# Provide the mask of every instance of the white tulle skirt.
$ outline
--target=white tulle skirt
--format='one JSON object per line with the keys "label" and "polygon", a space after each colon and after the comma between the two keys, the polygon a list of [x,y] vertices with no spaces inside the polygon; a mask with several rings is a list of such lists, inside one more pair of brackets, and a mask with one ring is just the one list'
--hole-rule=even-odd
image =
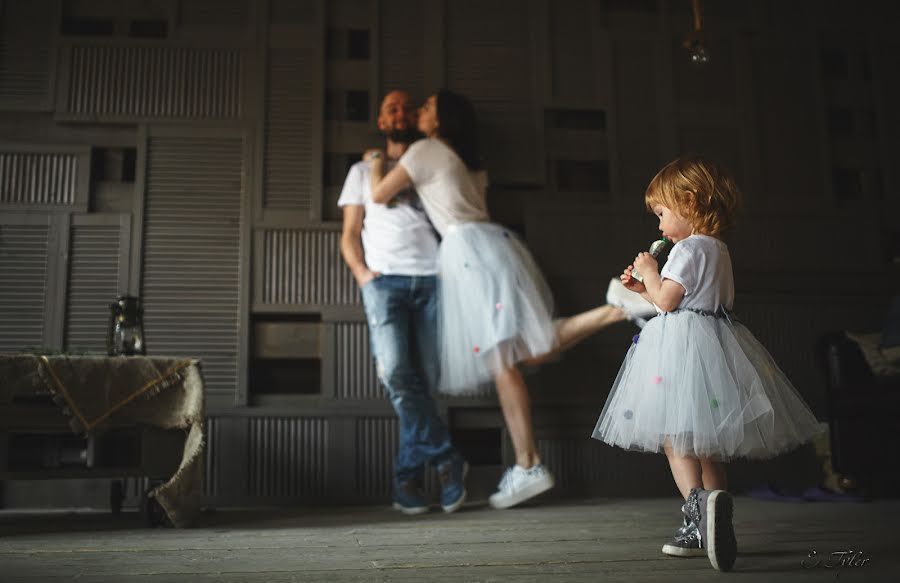
{"label": "white tulle skirt", "polygon": [[725,318],[685,310],[658,316],[649,321],[629,349],[592,436],[609,444],[632,450],[661,453],[668,442],[678,454],[723,460],[734,458],[769,458],[804,443],[821,430],[816,418],[765,348],[743,325]]}
{"label": "white tulle skirt", "polygon": [[452,226],[441,242],[439,256],[439,290],[441,354],[441,380],[438,387],[441,392],[457,395],[479,391],[481,385],[490,381],[498,370],[509,368],[523,360],[550,352],[556,340],[554,323],[552,294],[535,261],[523,243],[514,233],[497,224],[473,222]]}

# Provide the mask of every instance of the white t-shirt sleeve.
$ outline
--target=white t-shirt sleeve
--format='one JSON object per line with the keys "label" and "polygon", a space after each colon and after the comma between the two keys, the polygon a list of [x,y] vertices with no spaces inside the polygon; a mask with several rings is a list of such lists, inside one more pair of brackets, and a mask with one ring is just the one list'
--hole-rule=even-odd
{"label": "white t-shirt sleeve", "polygon": [[698,280],[698,265],[694,254],[694,250],[690,244],[685,241],[675,245],[670,253],[666,262],[660,273],[661,278],[665,279],[669,279],[678,283],[685,289],[685,295],[689,295],[697,288]]}
{"label": "white t-shirt sleeve", "polygon": [[398,162],[406,171],[414,185],[426,184],[432,177],[435,165],[433,154],[433,148],[435,145],[428,139],[422,139],[412,144],[401,157]]}
{"label": "white t-shirt sleeve", "polygon": [[364,175],[357,163],[351,167],[343,186],[337,205],[341,207],[349,205],[365,205],[364,192]]}

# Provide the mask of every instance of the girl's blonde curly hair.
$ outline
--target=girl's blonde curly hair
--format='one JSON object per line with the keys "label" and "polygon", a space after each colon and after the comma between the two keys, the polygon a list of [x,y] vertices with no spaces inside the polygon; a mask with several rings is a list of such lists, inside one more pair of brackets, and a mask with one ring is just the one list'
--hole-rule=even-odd
{"label": "girl's blonde curly hair", "polygon": [[679,157],[662,168],[651,181],[645,193],[645,203],[648,210],[653,213],[653,206],[659,204],[667,207],[685,218],[693,227],[695,233],[719,237],[733,228],[741,199],[741,193],[730,173],[722,167],[714,162],[697,155],[690,154]]}

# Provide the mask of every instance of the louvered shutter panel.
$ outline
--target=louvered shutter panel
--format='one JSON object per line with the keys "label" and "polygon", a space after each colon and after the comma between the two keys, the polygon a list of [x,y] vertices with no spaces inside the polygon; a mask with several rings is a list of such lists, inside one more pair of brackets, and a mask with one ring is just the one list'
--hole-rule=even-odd
{"label": "louvered shutter panel", "polygon": [[151,137],[148,147],[148,165],[144,235],[143,293],[148,351],[152,354],[195,357],[203,360],[203,375],[209,393],[234,394],[237,382],[239,331],[241,195],[242,181],[242,140],[234,137]]}
{"label": "louvered shutter panel", "polygon": [[317,90],[311,72],[314,62],[311,51],[295,48],[269,49],[269,70],[266,99],[265,142],[265,175],[264,206],[268,209],[286,209],[311,212],[314,186],[313,180],[319,170],[314,167],[314,152],[318,142],[313,129],[314,101],[313,92]]}
{"label": "louvered shutter panel", "polygon": [[12,224],[0,221],[0,352],[17,352],[44,346],[45,310],[50,228],[49,224]]}
{"label": "louvered shutter panel", "polygon": [[8,0],[0,4],[0,105],[4,109],[31,110],[47,110],[51,108],[50,98],[51,76],[51,49],[55,35],[56,19],[47,16],[56,14],[56,2],[49,0]]}
{"label": "louvered shutter panel", "polygon": [[85,224],[77,219],[87,222],[98,215],[74,218],[70,233],[68,286],[64,346],[67,351],[105,353],[110,310],[109,305],[126,289],[126,282],[122,280],[124,271],[120,261],[128,242],[116,214],[114,224]]}
{"label": "louvered shutter panel", "polygon": [[241,114],[242,57],[240,50],[170,46],[160,47],[135,44],[117,44],[92,45],[75,43],[66,52],[70,73],[56,114],[61,119],[78,121],[145,119],[150,118],[186,119],[235,119]]}

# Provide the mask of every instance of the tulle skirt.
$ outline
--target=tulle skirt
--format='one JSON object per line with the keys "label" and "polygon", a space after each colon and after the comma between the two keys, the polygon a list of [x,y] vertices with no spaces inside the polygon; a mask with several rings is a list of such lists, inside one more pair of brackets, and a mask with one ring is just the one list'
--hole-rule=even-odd
{"label": "tulle skirt", "polygon": [[759,341],[741,324],[725,318],[685,310],[661,315],[649,321],[630,348],[593,433],[594,438],[626,449],[660,453],[668,442],[678,454],[724,460],[740,457],[761,459],[772,457],[806,442],[821,430],[818,422],[802,398]]}
{"label": "tulle skirt", "polygon": [[554,346],[556,338],[552,316],[553,308],[552,294],[535,261],[523,243],[514,233],[497,224],[473,222],[452,226],[441,242],[439,256],[439,282],[441,357],[441,376],[439,391],[451,394],[472,393],[491,380],[495,372],[514,366],[517,362],[549,352]]}

